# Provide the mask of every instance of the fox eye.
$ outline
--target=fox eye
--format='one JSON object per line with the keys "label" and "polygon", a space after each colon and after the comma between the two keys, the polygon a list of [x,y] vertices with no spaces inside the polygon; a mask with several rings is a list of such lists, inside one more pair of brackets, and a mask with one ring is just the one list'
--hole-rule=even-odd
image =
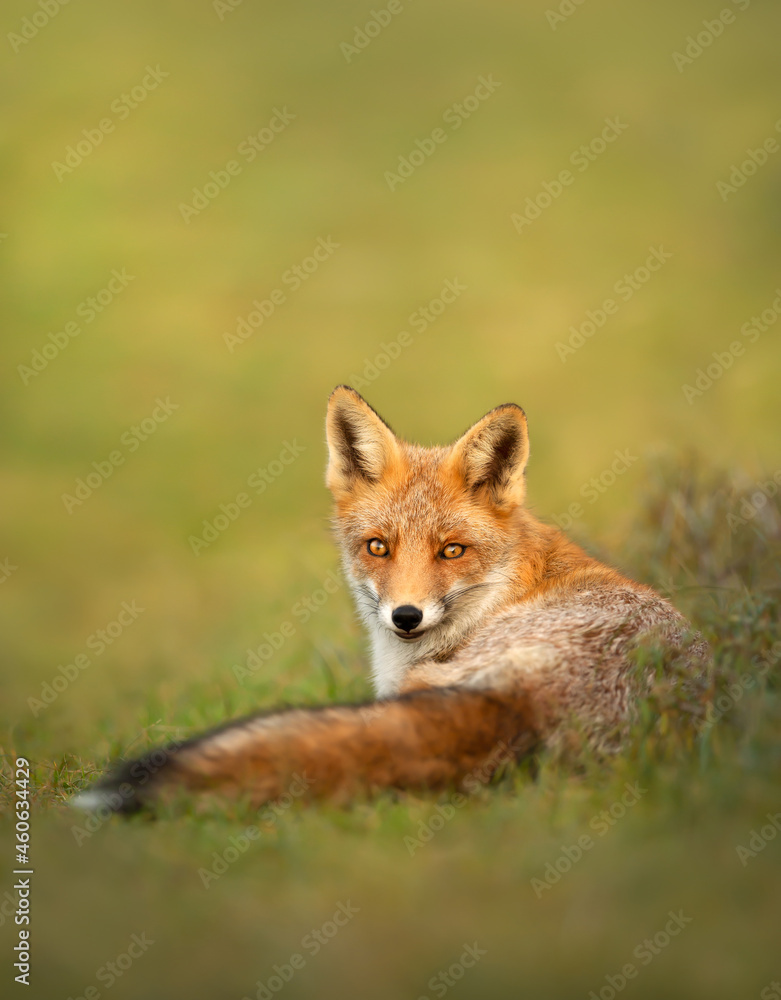
{"label": "fox eye", "polygon": [[455,559],[461,557],[465,551],[466,546],[456,543],[450,543],[444,547],[441,553],[441,556],[446,559]]}
{"label": "fox eye", "polygon": [[373,538],[367,542],[367,550],[372,556],[383,557],[388,554],[388,545],[379,538]]}

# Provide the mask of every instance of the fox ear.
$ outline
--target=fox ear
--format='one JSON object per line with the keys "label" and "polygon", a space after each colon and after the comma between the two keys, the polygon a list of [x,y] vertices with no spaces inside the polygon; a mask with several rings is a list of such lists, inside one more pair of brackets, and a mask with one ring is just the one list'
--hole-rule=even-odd
{"label": "fox ear", "polygon": [[451,448],[450,463],[473,493],[484,489],[497,506],[510,508],[521,504],[525,495],[524,473],[529,455],[529,443],[527,423],[524,411],[516,404],[504,404],[491,411],[466,432]]}
{"label": "fox ear", "polygon": [[359,482],[372,483],[378,481],[398,454],[397,439],[391,429],[354,389],[343,385],[335,389],[329,399],[326,421],[326,434],[329,451],[329,460],[326,476],[326,484],[334,494],[351,491]]}

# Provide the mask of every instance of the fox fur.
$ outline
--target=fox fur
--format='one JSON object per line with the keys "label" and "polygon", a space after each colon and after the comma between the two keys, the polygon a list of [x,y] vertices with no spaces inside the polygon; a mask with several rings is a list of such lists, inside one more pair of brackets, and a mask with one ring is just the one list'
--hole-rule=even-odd
{"label": "fox fur", "polygon": [[[402,441],[354,389],[339,385],[329,399],[326,428],[329,456],[326,481],[334,499],[334,526],[346,577],[371,641],[375,703],[279,711],[237,720],[206,734],[127,763],[76,801],[87,809],[102,806],[128,812],[184,789],[249,800],[255,807],[278,798],[303,774],[309,796],[341,801],[384,788],[431,790],[462,784],[487,762],[505,760],[499,746],[517,761],[544,746],[562,746],[574,733],[599,748],[609,748],[630,720],[643,686],[632,656],[638,646],[659,641],[681,646],[692,632],[685,618],[660,595],[592,558],[558,530],[538,520],[524,506],[529,440],[525,413],[514,403],[494,408],[449,447],[427,448]],[[705,655],[705,645],[696,638],[690,648],[693,661]]]}

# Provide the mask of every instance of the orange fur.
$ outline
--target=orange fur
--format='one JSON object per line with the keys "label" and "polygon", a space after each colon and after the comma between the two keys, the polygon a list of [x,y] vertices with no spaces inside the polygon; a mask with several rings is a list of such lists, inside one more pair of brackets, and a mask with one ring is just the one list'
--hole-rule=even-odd
{"label": "orange fur", "polygon": [[[509,746],[517,759],[539,745],[565,742],[574,722],[596,745],[606,745],[632,715],[639,689],[631,671],[631,650],[654,637],[680,643],[689,627],[674,608],[653,591],[591,558],[559,531],[539,521],[523,507],[529,444],[525,414],[513,403],[493,409],[450,447],[425,448],[402,441],[355,391],[342,385],[330,397],[326,424],[329,458],[326,480],[334,499],[334,526],[348,580],[372,641],[372,669],[378,700],[370,706],[340,706],[286,711],[240,720],[166,752],[164,762],[152,770],[149,756],[129,765],[86,797],[90,806],[112,794],[118,809],[130,809],[180,786],[227,796],[247,796],[257,805],[283,795],[292,780],[305,780],[309,795],[341,800],[381,788],[437,788],[462,782],[477,766],[496,767],[496,746]],[[705,653],[701,642],[693,647],[694,659]]]}

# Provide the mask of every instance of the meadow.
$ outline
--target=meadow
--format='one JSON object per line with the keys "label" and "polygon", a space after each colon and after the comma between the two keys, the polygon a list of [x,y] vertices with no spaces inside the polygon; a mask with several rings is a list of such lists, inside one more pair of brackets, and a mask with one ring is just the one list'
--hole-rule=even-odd
{"label": "meadow", "polygon": [[[781,864],[779,574],[781,539],[779,200],[778,8],[762,0],[686,3],[481,4],[418,2],[261,5],[251,0],[115,4],[12,1],[5,5],[0,100],[5,125],[0,246],[3,335],[0,556],[2,994],[68,998],[441,997],[727,998],[781,996],[777,935]],[[88,819],[66,803],[116,760],[260,708],[370,698],[365,648],[329,533],[323,419],[330,389],[353,383],[405,438],[446,443],[500,401],[522,404],[530,422],[529,504],[596,554],[666,593],[710,639],[715,658],[703,685],[692,685],[682,669],[661,673],[622,756],[567,767],[550,757],[491,781],[456,807],[449,796],[387,795],[343,809],[291,800],[261,814],[184,803],[156,818]],[[31,761],[31,987],[14,984],[14,761]]]}

